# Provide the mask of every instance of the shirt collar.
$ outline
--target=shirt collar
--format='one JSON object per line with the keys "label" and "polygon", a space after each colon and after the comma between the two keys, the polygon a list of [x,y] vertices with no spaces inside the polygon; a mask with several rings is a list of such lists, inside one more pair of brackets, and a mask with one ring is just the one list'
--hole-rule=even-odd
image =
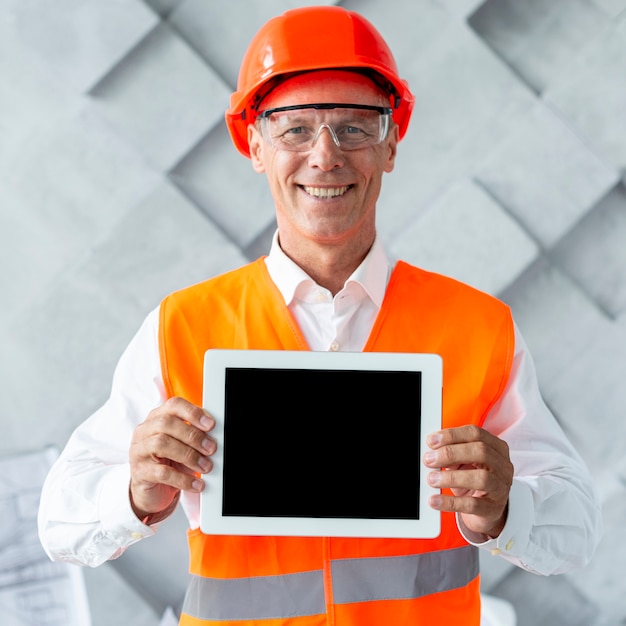
{"label": "shirt collar", "polygon": [[[365,258],[348,279],[345,284],[356,283],[361,286],[376,306],[380,309],[391,272],[391,266],[382,244],[377,235],[374,242]],[[292,303],[298,286],[307,282],[315,284],[311,277],[287,256],[282,250],[278,242],[278,230],[273,237],[269,254],[265,261],[271,278],[278,288],[288,307]]]}

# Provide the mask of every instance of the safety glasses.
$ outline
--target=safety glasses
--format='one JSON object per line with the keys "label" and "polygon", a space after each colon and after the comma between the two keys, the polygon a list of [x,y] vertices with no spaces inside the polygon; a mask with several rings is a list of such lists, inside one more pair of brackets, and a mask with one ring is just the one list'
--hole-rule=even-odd
{"label": "safety glasses", "polygon": [[386,139],[389,129],[392,109],[388,107],[354,104],[319,103],[314,104],[287,106],[265,110],[259,113],[262,135],[269,144],[278,149],[295,152],[306,152],[314,147],[322,131],[326,129],[337,146],[344,151],[357,150],[379,144]]}

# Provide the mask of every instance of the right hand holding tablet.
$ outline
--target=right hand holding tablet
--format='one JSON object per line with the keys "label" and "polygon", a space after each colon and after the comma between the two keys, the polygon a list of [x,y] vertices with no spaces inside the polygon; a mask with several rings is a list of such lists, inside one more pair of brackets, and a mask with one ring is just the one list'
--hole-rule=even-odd
{"label": "right hand holding tablet", "polygon": [[137,517],[147,523],[154,523],[170,514],[177,503],[180,491],[202,492],[205,483],[197,476],[210,472],[213,467],[211,457],[217,449],[216,441],[208,434],[215,426],[215,420],[203,409],[181,398],[175,397],[167,400],[164,404],[150,412],[146,420],[135,429],[130,448],[130,493],[131,505]]}

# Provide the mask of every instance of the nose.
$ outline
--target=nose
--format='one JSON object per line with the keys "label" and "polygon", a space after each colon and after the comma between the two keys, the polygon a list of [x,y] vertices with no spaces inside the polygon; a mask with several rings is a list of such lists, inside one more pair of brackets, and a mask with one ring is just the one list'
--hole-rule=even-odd
{"label": "nose", "polygon": [[312,141],[312,147],[314,147],[318,140],[323,130],[327,130],[328,133],[337,147],[340,147],[340,143],[338,138],[332,126],[326,123],[321,123]]}
{"label": "nose", "polygon": [[324,171],[328,171],[343,165],[344,161],[344,156],[337,136],[333,128],[326,123],[322,123],[318,129],[312,143],[309,155],[309,164],[313,167],[318,167]]}

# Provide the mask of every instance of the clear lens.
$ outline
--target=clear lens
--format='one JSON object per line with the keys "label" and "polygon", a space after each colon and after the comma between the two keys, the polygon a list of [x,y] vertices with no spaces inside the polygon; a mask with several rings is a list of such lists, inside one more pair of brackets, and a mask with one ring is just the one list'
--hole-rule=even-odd
{"label": "clear lens", "polygon": [[278,149],[290,151],[306,151],[313,148],[321,133],[325,130],[330,134],[335,144],[343,150],[354,150],[364,148],[381,143],[387,137],[391,109],[366,105],[315,104],[303,106],[284,107],[268,110],[260,114],[263,135],[265,140]]}

